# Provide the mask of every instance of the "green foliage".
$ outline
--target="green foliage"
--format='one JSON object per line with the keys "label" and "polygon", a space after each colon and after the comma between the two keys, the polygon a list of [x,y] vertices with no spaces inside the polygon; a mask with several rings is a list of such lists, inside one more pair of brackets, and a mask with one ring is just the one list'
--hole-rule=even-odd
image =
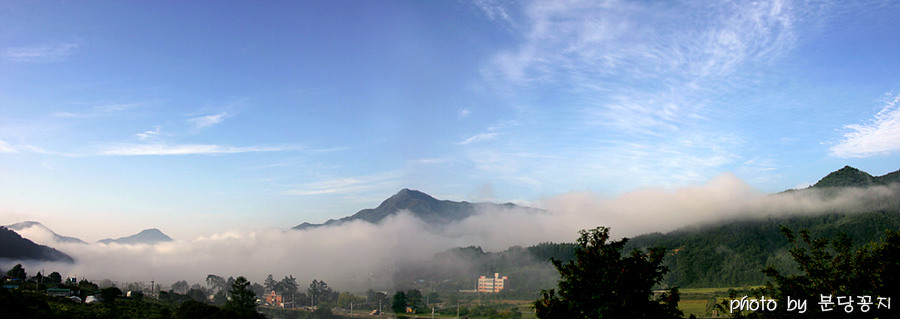
{"label": "green foliage", "polygon": [[61,283],[62,283],[62,279],[61,275],[57,272],[53,271],[46,279],[48,284],[57,285]]}
{"label": "green foliage", "polygon": [[215,290],[223,290],[227,287],[225,279],[219,276],[213,274],[209,274],[206,279],[206,282],[208,286]]}
{"label": "green foliage", "polygon": [[53,312],[46,302],[35,294],[20,290],[9,290],[0,288],[0,310],[2,308],[3,316],[9,318],[52,318]]}
{"label": "green foliage", "polygon": [[154,302],[148,302],[125,299],[118,299],[113,303],[107,302],[96,304],[77,303],[65,298],[53,297],[41,293],[24,290],[12,290],[0,289],[0,310],[3,318],[70,318],[79,319],[83,318],[118,319],[165,319],[172,318],[171,305]]}
{"label": "green foliage", "polygon": [[85,279],[82,279],[82,280],[78,282],[77,288],[82,291],[82,297],[84,297],[90,295],[99,290],[99,286]]}
{"label": "green foliage", "polygon": [[[0,318],[31,318],[120,319],[168,319],[175,318],[240,319],[245,318],[260,319],[265,317],[256,311],[256,295],[248,288],[250,284],[244,277],[233,279],[229,291],[231,298],[223,307],[217,307],[204,303],[204,293],[198,289],[192,289],[188,292],[197,295],[191,296],[177,293],[173,289],[167,292],[161,291],[156,299],[144,298],[140,295],[132,295],[132,298],[121,298],[122,291],[114,286],[98,290],[96,285],[86,280],[81,280],[77,286],[71,285],[62,286],[71,289],[81,289],[81,297],[98,292],[104,302],[92,304],[75,302],[66,298],[48,296],[41,289],[36,292],[30,289],[0,289]],[[330,314],[326,316],[320,316],[315,318],[331,318]],[[193,300],[194,296],[202,300]],[[223,297],[226,292],[220,291]]]}
{"label": "green foliage", "polygon": [[407,300],[406,293],[402,291],[397,291],[394,295],[392,299],[391,308],[395,314],[402,314],[406,312]]}
{"label": "green foliage", "polygon": [[311,319],[329,319],[335,317],[332,311],[332,305],[328,302],[323,302],[319,304],[310,316]]}
{"label": "green foliage", "polygon": [[100,290],[100,294],[101,298],[104,302],[110,303],[114,302],[116,298],[123,295],[122,291],[119,288],[115,287],[109,287]]}
{"label": "green foliage", "polygon": [[171,287],[173,291],[182,294],[186,294],[189,288],[189,286],[188,282],[184,280],[174,282]]}
{"label": "green foliage", "polygon": [[313,306],[323,303],[334,301],[336,299],[335,292],[323,281],[319,281],[314,279],[310,284],[307,290],[307,293],[312,299]]}
{"label": "green foliage", "polygon": [[420,290],[415,289],[411,289],[406,291],[406,305],[412,307],[417,313],[425,307],[424,303],[423,296]]}
{"label": "green foliage", "polygon": [[663,247],[669,251],[663,263],[670,270],[661,282],[662,286],[695,287],[733,287],[762,285],[767,277],[759,270],[770,266],[784,273],[796,273],[790,251],[792,244],[781,234],[780,225],[795,229],[808,229],[811,235],[830,237],[842,231],[855,242],[864,243],[875,240],[885,234],[885,229],[900,229],[900,210],[847,214],[827,214],[812,216],[773,217],[755,220],[736,221],[698,228],[680,230],[665,234],[654,233],[635,237],[626,245],[626,249],[643,249],[656,246]]}
{"label": "green foliage", "polygon": [[581,231],[574,259],[564,263],[558,260],[552,260],[561,277],[558,292],[551,289],[542,291],[542,298],[534,302],[537,318],[679,318],[682,312],[676,308],[679,298],[678,290],[674,289],[654,300],[651,288],[661,280],[667,269],[661,265],[665,250],[661,249],[651,249],[646,253],[635,249],[625,257],[621,252],[628,240],[610,241],[609,228],[599,227],[588,231]]}
{"label": "green foliage", "polygon": [[191,288],[188,292],[187,294],[191,299],[199,302],[203,302],[207,300],[207,298],[206,294],[202,291],[198,289]]}
{"label": "green foliage", "polygon": [[526,250],[538,260],[541,261],[557,260],[565,262],[574,259],[574,255],[577,244],[573,243],[554,243],[546,242],[533,246],[527,247]]}
{"label": "green foliage", "polygon": [[[394,273],[394,280],[401,289],[433,290],[445,294],[452,294],[464,289],[472,289],[473,280],[483,275],[492,276],[493,273],[499,273],[510,278],[499,296],[503,298],[530,299],[537,297],[539,291],[553,286],[558,279],[558,274],[549,261],[550,253],[541,255],[540,259],[531,253],[532,247],[523,248],[515,245],[504,251],[496,252],[484,252],[481,247],[471,246],[470,247],[456,248],[436,254],[428,261],[405,263]],[[574,244],[552,244],[548,243],[536,250],[542,253],[554,249],[561,252],[561,256],[574,254]],[[572,257],[563,257],[564,261]],[[568,253],[562,251],[569,249]]]}
{"label": "green foliage", "polygon": [[219,308],[194,300],[188,300],[179,305],[175,313],[175,319],[215,319],[219,312]]}
{"label": "green foliage", "polygon": [[[810,298],[811,308],[806,313],[788,312],[786,307],[780,307],[771,312],[734,313],[734,318],[893,318],[897,315],[885,309],[877,309],[874,305],[866,314],[858,310],[852,313],[847,313],[841,309],[829,312],[822,312],[817,308],[820,295],[843,296],[853,296],[855,302],[857,296],[885,297],[899,296],[900,290],[900,233],[889,230],[880,241],[854,247],[853,240],[843,233],[830,237],[815,238],[806,230],[802,230],[796,234],[786,227],[782,227],[783,234],[793,245],[790,252],[799,273],[786,274],[772,267],[767,267],[763,272],[775,282],[770,282],[764,287],[753,291],[752,294],[783,301],[789,296],[795,299],[802,298]],[[730,302],[726,301],[719,305],[723,311],[730,309]]]}
{"label": "green foliage", "polygon": [[351,304],[351,303],[355,303],[358,309],[360,301],[364,301],[365,300],[348,292],[343,292],[339,294],[336,303],[337,307],[349,309]]}
{"label": "green foliage", "polygon": [[[519,319],[523,317],[522,312],[513,305],[505,304],[496,305],[496,304],[479,304],[471,306],[461,306],[459,309],[459,313],[460,317],[473,317],[495,319]],[[447,308],[439,312],[443,315],[450,316],[455,316],[457,313],[457,308]]]}
{"label": "green foliage", "polygon": [[812,186],[816,188],[833,187],[859,187],[870,186],[874,184],[880,184],[878,179],[867,173],[849,166],[845,166],[839,170],[831,173]]}
{"label": "green foliage", "polygon": [[256,310],[256,295],[250,288],[250,283],[244,276],[239,276],[234,281],[231,286],[229,293],[231,298],[225,303],[224,310],[231,312],[238,318],[264,318]]}
{"label": "green foliage", "polygon": [[227,298],[226,293],[224,290],[220,290],[214,294],[212,299],[212,303],[216,305],[223,305],[227,302]]}
{"label": "green foliage", "polygon": [[292,275],[288,275],[276,284],[277,291],[284,296],[285,300],[291,302],[295,301],[291,299],[298,295],[298,290],[299,286],[296,281],[296,279]]}
{"label": "green foliage", "polygon": [[27,275],[25,271],[23,266],[20,264],[16,264],[13,268],[8,271],[7,271],[6,275],[12,278],[19,279],[24,281],[26,279]]}
{"label": "green foliage", "polygon": [[266,293],[269,293],[276,290],[278,282],[275,280],[272,274],[269,274],[265,280],[264,285]]}

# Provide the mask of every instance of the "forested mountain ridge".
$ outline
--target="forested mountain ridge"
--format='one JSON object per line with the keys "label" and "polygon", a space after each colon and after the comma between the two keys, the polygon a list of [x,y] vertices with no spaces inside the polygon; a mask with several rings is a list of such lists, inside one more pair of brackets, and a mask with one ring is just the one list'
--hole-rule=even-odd
{"label": "forested mountain ridge", "polygon": [[68,243],[87,244],[86,242],[80,239],[73,237],[59,235],[44,225],[39,222],[35,221],[27,221],[5,226],[12,230],[19,232],[25,229],[36,227],[40,231],[45,232],[51,236],[53,240],[59,243]]}
{"label": "forested mountain ridge", "polygon": [[[761,285],[767,281],[761,270],[770,265],[782,271],[792,272],[796,270],[788,250],[792,247],[780,230],[782,225],[793,230],[808,229],[813,237],[831,237],[840,232],[846,233],[858,246],[878,240],[889,230],[900,230],[900,210],[891,210],[852,214],[832,213],[812,216],[800,215],[726,222],[702,227],[686,228],[667,233],[651,233],[630,238],[624,251],[654,247],[663,247],[668,251],[663,264],[670,269],[660,285],[667,287],[735,287]],[[515,246],[500,252],[486,252],[475,246],[456,248],[437,254],[427,261],[402,265],[394,273],[394,283],[403,287],[414,287],[415,282],[422,280],[438,290],[470,289],[478,275],[490,275],[496,272],[509,276],[511,293],[523,296],[536,293],[541,289],[549,289],[559,277],[548,260],[553,259],[567,261],[574,258],[575,243],[543,243],[527,247]]]}
{"label": "forested mountain ridge", "polygon": [[679,230],[665,234],[655,233],[638,236],[630,239],[627,249],[662,247],[670,251],[663,263],[670,269],[662,284],[667,286],[690,287],[728,287],[763,284],[766,279],[761,270],[767,266],[773,266],[782,271],[794,271],[792,261],[788,251],[792,246],[780,231],[781,225],[793,230],[808,229],[814,237],[831,237],[840,232],[846,233],[857,245],[879,240],[888,230],[900,230],[900,211],[895,210],[850,214],[835,213],[813,216],[768,217],[764,219],[737,221],[699,228]]}
{"label": "forested mountain ridge", "polygon": [[24,238],[14,231],[1,225],[0,228],[0,254],[0,258],[16,260],[31,260],[54,261],[65,262],[70,263],[74,262],[73,258],[53,248],[46,246],[36,244],[30,240]]}
{"label": "forested mountain ridge", "polygon": [[[733,287],[765,284],[767,278],[761,271],[767,266],[773,266],[780,271],[790,273],[797,270],[788,250],[792,247],[781,231],[781,225],[796,231],[807,228],[813,237],[831,237],[844,232],[857,246],[880,240],[888,230],[900,231],[900,196],[881,194],[873,197],[879,202],[877,208],[865,212],[867,205],[862,212],[851,213],[833,209],[802,214],[772,215],[719,222],[714,224],[692,226],[666,233],[649,233],[629,239],[625,250],[664,247],[668,252],[663,264],[670,269],[661,284],[668,287]],[[466,265],[486,274],[519,272],[528,275],[522,269],[543,269],[536,266],[525,266],[530,262],[547,265],[549,258],[566,261],[573,257],[576,243],[544,243],[526,248],[514,247],[502,252],[484,252],[478,247],[458,248],[436,256],[431,260],[435,265],[449,264],[449,256],[472,262]],[[800,194],[807,192],[814,197],[839,194],[847,187],[861,188],[888,185],[899,182],[900,170],[877,177],[848,166],[829,174],[814,185],[806,189],[791,191]],[[531,289],[544,282],[532,280],[516,283],[519,288]],[[517,261],[508,261],[516,254],[523,254]],[[522,278],[518,276],[510,276],[511,284]],[[888,194],[895,194],[896,186],[890,186]],[[446,277],[447,273],[428,273]],[[401,278],[411,280],[410,273]],[[462,270],[456,269],[455,275],[461,274]]]}
{"label": "forested mountain ridge", "polygon": [[[667,286],[690,287],[727,287],[763,284],[766,279],[761,270],[767,266],[773,266],[781,271],[789,273],[796,271],[788,251],[792,247],[780,230],[782,225],[795,231],[807,228],[814,237],[831,237],[840,232],[847,234],[856,244],[860,245],[879,240],[887,230],[900,230],[900,199],[896,192],[896,185],[892,185],[888,195],[881,194],[873,197],[859,209],[878,208],[856,213],[837,210],[831,210],[802,215],[771,216],[724,222],[703,226],[693,226],[664,234],[654,233],[637,236],[630,240],[627,248],[663,247],[670,251],[663,263],[671,269],[662,283]],[[835,196],[847,188],[862,188],[891,185],[900,182],[900,170],[880,176],[873,176],[848,165],[836,171],[830,173],[809,188],[790,191],[798,194],[820,191],[826,198]]]}
{"label": "forested mountain ridge", "polygon": [[845,166],[842,168],[829,174],[810,187],[811,188],[842,187],[864,187],[880,185],[887,185],[893,183],[900,183],[900,170],[896,171],[877,177],[873,176],[868,173],[849,166]]}

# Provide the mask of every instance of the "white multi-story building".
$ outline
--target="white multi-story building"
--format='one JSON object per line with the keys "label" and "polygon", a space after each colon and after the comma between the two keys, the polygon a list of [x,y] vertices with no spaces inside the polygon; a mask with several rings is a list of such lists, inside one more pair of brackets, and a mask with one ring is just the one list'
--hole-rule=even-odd
{"label": "white multi-story building", "polygon": [[500,278],[499,273],[495,273],[493,279],[485,276],[479,276],[477,283],[477,292],[486,292],[497,293],[504,289],[505,280],[509,279],[505,276],[501,277]]}

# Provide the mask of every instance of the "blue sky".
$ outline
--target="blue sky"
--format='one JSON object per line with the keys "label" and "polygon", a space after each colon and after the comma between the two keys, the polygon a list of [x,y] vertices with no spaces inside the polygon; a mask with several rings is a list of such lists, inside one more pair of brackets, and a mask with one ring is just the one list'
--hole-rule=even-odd
{"label": "blue sky", "polygon": [[479,1],[135,2],[12,1],[0,3],[0,222],[38,220],[63,233],[78,233],[90,239],[128,234],[105,227],[84,232],[85,225],[107,225],[135,231],[156,226],[178,238],[237,228],[282,227],[340,217],[377,204],[402,188],[414,188],[444,199],[527,203],[577,190],[612,195],[652,187],[668,189],[701,184],[722,173],[732,173],[759,191],[774,192],[814,182],[829,172],[848,164],[879,176],[900,168],[900,5],[891,1],[686,1]]}

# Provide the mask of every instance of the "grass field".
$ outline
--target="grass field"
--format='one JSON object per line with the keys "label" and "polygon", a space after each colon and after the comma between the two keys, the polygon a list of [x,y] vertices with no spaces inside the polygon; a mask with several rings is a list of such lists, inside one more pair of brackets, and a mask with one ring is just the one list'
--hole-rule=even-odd
{"label": "grass field", "polygon": [[[728,295],[728,291],[732,289],[740,291],[744,291],[754,287],[730,287],[726,288],[691,288],[679,289],[681,296],[679,307],[683,312],[685,318],[693,314],[699,318],[715,318],[707,313],[707,307],[710,299],[722,300]],[[531,307],[533,300],[520,300],[505,299],[501,300],[494,300],[494,305],[507,309],[511,305],[522,313],[522,319],[535,319],[536,317]],[[354,317],[361,318],[377,318],[367,315],[369,313],[354,311]],[[431,318],[430,314],[418,314],[420,315],[407,317],[408,318]],[[455,315],[435,315],[435,318],[455,318]],[[482,318],[480,317],[466,316],[469,318]],[[393,317],[389,313],[386,317]]]}
{"label": "grass field", "polygon": [[698,317],[707,317],[713,314],[707,314],[707,307],[710,300],[714,298],[720,301],[727,297],[729,290],[745,291],[754,288],[758,288],[762,286],[754,286],[750,287],[737,287],[715,288],[691,288],[679,289],[681,299],[679,303],[679,307],[683,312],[685,317],[689,316],[692,314]]}

